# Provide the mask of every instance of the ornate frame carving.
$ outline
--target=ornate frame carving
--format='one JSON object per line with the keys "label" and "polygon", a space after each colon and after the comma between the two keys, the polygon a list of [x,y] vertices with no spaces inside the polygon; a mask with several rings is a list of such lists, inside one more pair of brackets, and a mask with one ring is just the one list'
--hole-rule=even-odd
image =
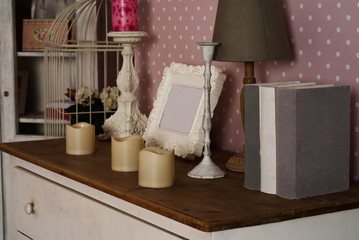
{"label": "ornate frame carving", "polygon": [[[149,116],[146,129],[143,136],[146,146],[155,146],[170,150],[174,149],[175,155],[189,159],[194,159],[195,156],[201,156],[204,144],[203,140],[204,136],[202,125],[204,109],[204,102],[203,90],[198,106],[191,129],[189,133],[180,132],[160,127],[162,117],[173,86],[182,86],[192,88],[203,89],[204,81],[204,66],[194,66],[177,63],[172,63],[170,66],[165,68],[162,80],[157,91],[156,98],[153,104],[153,108]],[[213,112],[220,96],[226,76],[219,68],[212,66],[211,69],[212,74],[211,81],[211,116],[213,116]]]}

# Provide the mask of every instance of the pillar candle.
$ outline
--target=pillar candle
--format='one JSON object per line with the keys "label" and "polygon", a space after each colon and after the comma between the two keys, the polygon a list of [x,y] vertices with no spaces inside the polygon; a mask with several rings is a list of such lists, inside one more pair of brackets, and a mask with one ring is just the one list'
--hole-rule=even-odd
{"label": "pillar candle", "polygon": [[81,122],[73,125],[66,125],[66,153],[72,155],[86,155],[91,154],[95,152],[95,126],[87,123],[85,122]]}
{"label": "pillar candle", "polygon": [[164,150],[160,148],[151,146],[143,149],[139,152],[139,171],[138,184],[143,187],[156,188],[161,188],[173,186],[175,173],[174,168],[174,151]]}
{"label": "pillar candle", "polygon": [[142,137],[138,135],[135,135],[122,138],[117,138],[111,137],[111,166],[112,170],[117,171],[127,172],[138,171],[138,159],[139,151],[144,148],[144,142]]}
{"label": "pillar candle", "polygon": [[112,18],[112,31],[137,31],[138,29],[137,8],[137,0],[111,0]]}

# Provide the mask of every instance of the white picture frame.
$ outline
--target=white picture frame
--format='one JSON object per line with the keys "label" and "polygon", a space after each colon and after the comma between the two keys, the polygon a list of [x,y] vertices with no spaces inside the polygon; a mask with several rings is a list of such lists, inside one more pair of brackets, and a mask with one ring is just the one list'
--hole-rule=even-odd
{"label": "white picture frame", "polygon": [[[183,158],[192,159],[201,155],[204,144],[204,134],[202,126],[204,110],[204,97],[203,93],[204,77],[204,66],[193,66],[180,63],[172,63],[169,67],[165,67],[162,80],[157,91],[156,98],[153,104],[153,108],[149,116],[146,129],[143,136],[146,146],[155,146],[170,150],[174,150],[175,154]],[[222,73],[221,69],[211,65],[211,116],[212,116],[222,90],[226,75]]]}

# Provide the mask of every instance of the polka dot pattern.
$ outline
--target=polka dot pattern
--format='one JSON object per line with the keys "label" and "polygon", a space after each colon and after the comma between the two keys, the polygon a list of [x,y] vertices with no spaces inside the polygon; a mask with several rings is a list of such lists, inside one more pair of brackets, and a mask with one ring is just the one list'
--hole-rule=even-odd
{"label": "polka dot pattern", "polygon": [[[293,56],[288,60],[261,62],[255,63],[255,75],[258,82],[266,82],[299,80],[303,82],[314,82],[320,84],[351,85],[351,143],[352,179],[359,179],[359,65],[359,0],[335,0],[331,1],[315,0],[282,0]],[[150,37],[136,45],[136,55],[135,62],[140,76],[140,88],[138,92],[141,111],[148,115],[151,110],[157,89],[161,81],[164,67],[169,66],[171,62],[181,62],[186,64],[197,65],[203,64],[200,48],[195,43],[201,41],[211,41],[212,37],[218,0],[139,0],[138,4],[139,22],[139,30],[148,32]],[[213,62],[213,64],[221,68],[227,76],[221,97],[218,103],[213,120],[212,137],[213,144],[220,148],[236,152],[241,152],[244,138],[240,114],[240,93],[242,88],[243,70],[243,63],[235,63]]]}

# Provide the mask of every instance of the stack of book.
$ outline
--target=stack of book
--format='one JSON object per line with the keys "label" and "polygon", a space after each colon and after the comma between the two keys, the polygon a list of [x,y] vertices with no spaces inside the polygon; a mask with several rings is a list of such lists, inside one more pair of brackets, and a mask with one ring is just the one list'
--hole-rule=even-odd
{"label": "stack of book", "polygon": [[341,191],[346,191],[349,187],[350,115],[350,86],[318,85],[314,83],[284,82],[280,83],[249,84],[245,86],[245,188],[257,190],[290,199],[297,199]]}

